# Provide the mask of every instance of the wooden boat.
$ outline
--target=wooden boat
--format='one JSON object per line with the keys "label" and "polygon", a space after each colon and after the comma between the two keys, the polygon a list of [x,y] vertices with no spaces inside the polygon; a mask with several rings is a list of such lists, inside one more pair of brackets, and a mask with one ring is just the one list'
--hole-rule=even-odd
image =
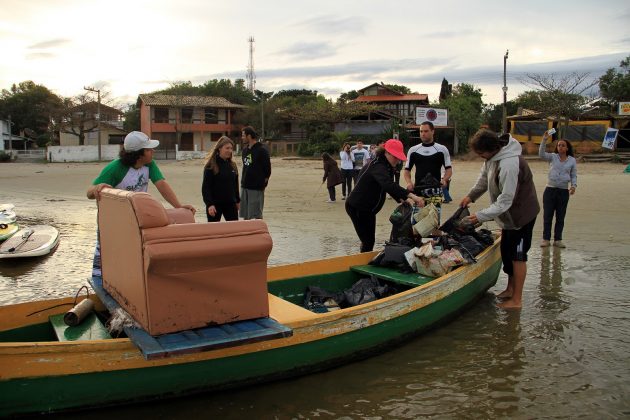
{"label": "wooden boat", "polygon": [[[95,332],[92,339],[60,342],[50,321],[66,312],[73,305],[73,298],[32,302],[0,307],[0,416],[57,411],[178,396],[205,391],[230,388],[299,375],[356,360],[382,350],[452,318],[481,297],[497,280],[501,265],[498,241],[479,255],[477,263],[461,267],[440,278],[429,278],[366,265],[375,254],[368,253],[268,268],[268,292],[271,318],[292,330],[292,334],[285,337],[148,360],[129,338],[104,338]],[[314,313],[301,306],[306,286],[314,285],[333,291],[344,290],[368,273],[388,282],[396,283],[403,291],[373,302],[325,313]],[[101,300],[92,295],[97,310],[105,310]]]}
{"label": "wooden boat", "polygon": [[45,225],[33,225],[35,226],[24,227],[14,233],[0,245],[0,259],[37,257],[49,254],[59,244],[59,233],[57,229],[51,226]]}

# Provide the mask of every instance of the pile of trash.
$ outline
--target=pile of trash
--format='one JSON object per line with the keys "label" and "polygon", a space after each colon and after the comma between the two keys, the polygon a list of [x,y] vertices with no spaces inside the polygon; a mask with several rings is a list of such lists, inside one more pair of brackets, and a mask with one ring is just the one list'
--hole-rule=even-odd
{"label": "pile of trash", "polygon": [[459,265],[475,263],[477,255],[494,243],[495,237],[488,229],[480,229],[467,221],[466,217],[470,215],[469,209],[460,207],[443,225],[438,227],[438,212],[434,205],[430,204],[421,209],[404,203],[396,208],[390,217],[392,228],[390,239],[386,244],[383,251],[376,256],[370,264],[378,266],[394,268],[402,272],[416,272],[429,277],[438,277],[446,274]]}

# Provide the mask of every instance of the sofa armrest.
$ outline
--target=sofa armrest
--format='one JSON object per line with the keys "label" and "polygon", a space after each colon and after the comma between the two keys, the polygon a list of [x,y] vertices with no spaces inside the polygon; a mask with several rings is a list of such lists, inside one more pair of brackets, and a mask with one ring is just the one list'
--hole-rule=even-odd
{"label": "sofa armrest", "polygon": [[195,223],[194,214],[189,209],[185,208],[175,208],[171,209],[165,209],[169,220],[169,224],[176,224]]}

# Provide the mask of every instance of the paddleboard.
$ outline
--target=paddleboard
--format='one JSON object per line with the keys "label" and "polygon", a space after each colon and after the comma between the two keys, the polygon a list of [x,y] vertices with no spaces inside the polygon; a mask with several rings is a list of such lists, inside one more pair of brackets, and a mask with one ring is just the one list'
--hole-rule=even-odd
{"label": "paddleboard", "polygon": [[12,204],[0,204],[0,224],[9,224],[15,222],[17,218],[15,212],[13,211],[14,205]]}
{"label": "paddleboard", "polygon": [[0,220],[0,242],[1,242],[9,238],[19,230],[19,226],[15,223],[4,223]]}
{"label": "paddleboard", "polygon": [[57,229],[51,226],[45,225],[36,225],[34,226],[24,227],[19,230],[12,236],[0,245],[0,259],[28,257],[32,257],[45,255],[51,252],[57,245],[59,241],[59,233]]}

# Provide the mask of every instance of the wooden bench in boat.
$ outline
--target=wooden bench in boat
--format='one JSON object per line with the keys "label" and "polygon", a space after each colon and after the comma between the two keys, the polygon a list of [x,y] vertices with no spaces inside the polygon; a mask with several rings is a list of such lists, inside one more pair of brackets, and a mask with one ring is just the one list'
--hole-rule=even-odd
{"label": "wooden bench in boat", "polygon": [[288,323],[310,319],[318,317],[320,315],[305,308],[287,301],[272,294],[268,294],[269,300],[269,311],[270,317],[281,323]]}
{"label": "wooden bench in boat", "polygon": [[391,268],[369,265],[363,265],[359,266],[354,266],[350,267],[351,271],[364,275],[370,276],[374,276],[379,279],[385,280],[400,284],[416,287],[427,283],[435,279],[435,277],[429,277],[421,275],[417,273],[403,273]]}
{"label": "wooden bench in boat", "polygon": [[[149,360],[167,357],[173,355],[193,353],[215,349],[230,347],[243,344],[278,338],[289,337],[294,333],[291,329],[272,319],[267,317],[183,331],[155,336],[149,335],[147,331],[139,328],[125,327],[124,331],[132,342],[140,349],[145,359]],[[108,310],[112,313],[121,307],[102,286],[102,277],[92,277],[90,282],[96,294]]]}
{"label": "wooden bench in boat", "polygon": [[56,336],[59,341],[101,340],[112,339],[107,329],[94,313],[90,313],[78,326],[69,326],[64,323],[64,314],[53,315],[49,317],[50,322],[54,330]]}

